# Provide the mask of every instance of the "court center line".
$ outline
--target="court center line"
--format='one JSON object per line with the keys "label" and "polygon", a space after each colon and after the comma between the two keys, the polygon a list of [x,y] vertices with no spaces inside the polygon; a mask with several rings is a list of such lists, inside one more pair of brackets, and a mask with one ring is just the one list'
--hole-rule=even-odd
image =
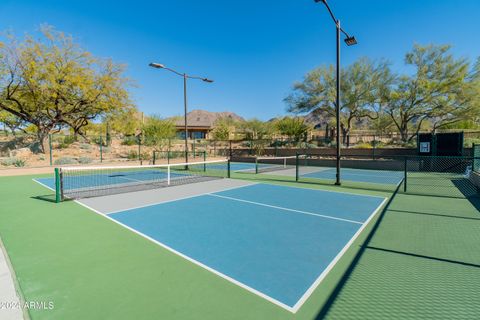
{"label": "court center line", "polygon": [[204,195],[215,197],[222,198],[235,201],[243,202],[260,206],[268,207],[291,212],[299,213],[307,215],[315,216],[323,218],[341,221],[351,223],[362,225],[363,225],[364,222],[340,218],[332,216],[325,215],[304,211],[282,207],[270,205],[262,203],[251,201],[236,198],[210,193],[208,193]]}

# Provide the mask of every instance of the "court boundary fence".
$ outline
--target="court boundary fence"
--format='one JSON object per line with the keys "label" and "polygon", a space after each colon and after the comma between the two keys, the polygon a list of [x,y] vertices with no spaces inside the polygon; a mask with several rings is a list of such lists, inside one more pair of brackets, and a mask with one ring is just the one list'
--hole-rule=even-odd
{"label": "court boundary fence", "polygon": [[[350,155],[341,157],[340,165],[341,169],[340,173],[342,178],[342,169],[349,168],[369,170],[379,170],[403,172],[402,184],[403,184],[403,193],[423,195],[428,195],[457,198],[468,197],[479,194],[480,190],[480,186],[476,178],[475,165],[480,163],[480,157],[458,156],[393,156],[378,158],[374,160],[366,158],[364,155]],[[295,181],[300,182],[302,177],[301,170],[302,167],[323,167],[332,168],[336,167],[336,157],[332,155],[297,153],[295,160]],[[362,183],[357,183],[358,187],[362,187]],[[367,189],[367,183],[363,184]]]}

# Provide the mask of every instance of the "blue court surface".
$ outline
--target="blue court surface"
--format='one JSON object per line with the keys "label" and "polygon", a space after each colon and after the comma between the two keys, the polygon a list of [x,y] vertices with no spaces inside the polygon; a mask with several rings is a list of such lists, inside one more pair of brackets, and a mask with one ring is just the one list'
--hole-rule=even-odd
{"label": "blue court surface", "polygon": [[188,260],[294,313],[308,297],[384,202],[385,198],[263,184],[254,184],[218,192],[198,195],[192,197],[108,214],[108,217],[152,240]]}
{"label": "blue court surface", "polygon": [[[405,172],[399,171],[374,170],[342,168],[341,175],[342,179],[345,180],[357,182],[362,182],[380,184],[387,184],[398,185],[402,180]],[[319,168],[318,171],[301,174],[300,173],[301,177],[310,178],[322,179],[327,180],[335,180],[336,176],[336,168]]]}

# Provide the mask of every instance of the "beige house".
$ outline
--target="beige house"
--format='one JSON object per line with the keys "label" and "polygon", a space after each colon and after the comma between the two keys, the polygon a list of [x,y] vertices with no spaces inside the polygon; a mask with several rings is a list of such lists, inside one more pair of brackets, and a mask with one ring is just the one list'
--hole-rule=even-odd
{"label": "beige house", "polygon": [[[212,112],[201,110],[193,110],[187,114],[187,125],[188,135],[190,139],[209,139],[209,134],[213,129],[215,123],[217,119],[222,118],[229,117],[237,121],[243,121],[244,119],[236,114],[231,112]],[[175,122],[178,136],[184,139],[185,135],[184,117],[178,117]]]}

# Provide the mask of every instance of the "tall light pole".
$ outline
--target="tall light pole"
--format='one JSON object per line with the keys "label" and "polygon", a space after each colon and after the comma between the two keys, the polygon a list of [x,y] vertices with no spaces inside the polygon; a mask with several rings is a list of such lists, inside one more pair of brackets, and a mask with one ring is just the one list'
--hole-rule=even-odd
{"label": "tall light pole", "polygon": [[336,26],[336,101],[335,105],[336,109],[336,180],[335,185],[341,185],[340,172],[341,147],[340,138],[340,112],[341,108],[340,103],[340,84],[341,82],[340,65],[341,33],[343,33],[346,37],[344,41],[349,46],[357,45],[357,41],[354,36],[351,36],[344,31],[341,27],[340,20],[336,19],[326,0],[314,0],[316,3],[321,2],[325,5],[331,16]]}
{"label": "tall light pole", "polygon": [[207,78],[189,75],[185,73],[178,72],[173,69],[166,67],[162,64],[158,63],[150,63],[149,66],[154,68],[167,70],[179,76],[183,77],[184,87],[184,123],[185,139],[184,144],[185,142],[185,163],[188,163],[188,128],[187,115],[188,111],[187,100],[187,79],[194,79],[201,80],[208,83],[212,83],[214,81]]}

